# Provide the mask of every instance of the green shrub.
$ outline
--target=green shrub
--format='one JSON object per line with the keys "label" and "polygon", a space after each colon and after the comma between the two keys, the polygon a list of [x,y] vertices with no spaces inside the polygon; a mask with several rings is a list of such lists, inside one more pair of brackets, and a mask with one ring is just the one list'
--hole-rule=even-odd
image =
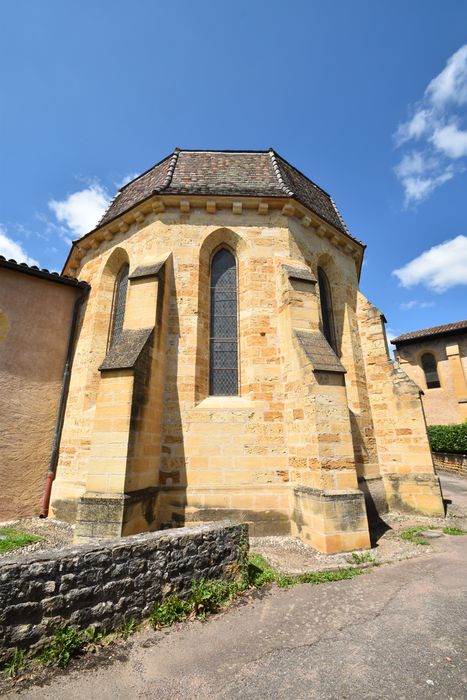
{"label": "green shrub", "polygon": [[467,454],[467,422],[462,424],[436,425],[428,426],[427,430],[431,446],[434,452],[441,452]]}
{"label": "green shrub", "polygon": [[39,660],[46,666],[57,666],[63,668],[67,666],[72,657],[78,654],[86,644],[86,636],[67,624],[56,630],[49,645],[45,648],[39,656]]}

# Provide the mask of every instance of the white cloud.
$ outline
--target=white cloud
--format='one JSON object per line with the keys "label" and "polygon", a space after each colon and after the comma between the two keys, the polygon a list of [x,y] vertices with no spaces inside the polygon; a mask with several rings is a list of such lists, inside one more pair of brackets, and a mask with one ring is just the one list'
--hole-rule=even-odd
{"label": "white cloud", "polygon": [[440,128],[436,128],[431,139],[435,147],[449,157],[449,158],[456,159],[467,156],[467,131],[457,129],[457,125],[453,123]]}
{"label": "white cloud", "polygon": [[459,104],[467,103],[467,44],[462,47],[448,59],[446,66],[441,73],[430,82],[426,90],[425,94],[431,103],[438,107],[443,106],[450,101]]}
{"label": "white cloud", "polygon": [[454,286],[461,285],[467,285],[467,236],[460,235],[455,238],[435,246],[424,252],[401,268],[394,270],[392,274],[398,277],[402,286],[409,288],[418,284],[422,284],[432,291],[441,293]]}
{"label": "white cloud", "polygon": [[400,305],[400,309],[404,310],[421,309],[434,307],[435,302],[420,302],[417,300],[410,300],[412,301],[405,302]]}
{"label": "white cloud", "polygon": [[29,256],[23,248],[20,242],[14,240],[8,237],[3,227],[0,227],[0,255],[2,255],[8,259],[13,259],[20,263],[23,262],[29,265],[34,265],[39,266],[39,263],[33,258]]}
{"label": "white cloud", "polygon": [[394,135],[396,146],[401,147],[417,141],[417,151],[406,152],[394,170],[404,190],[406,206],[412,203],[418,203],[429,196],[434,190],[465,169],[462,165],[457,164],[455,168],[451,161],[467,157],[467,130],[462,128],[462,119],[467,120],[467,112],[458,108],[467,103],[467,43],[448,59],[446,66],[428,85],[422,99],[416,106],[410,119],[399,125]]}
{"label": "white cloud", "polygon": [[94,183],[85,189],[71,194],[65,199],[61,201],[51,200],[48,204],[49,208],[53,211],[58,221],[66,226],[70,233],[74,235],[81,236],[94,229],[110,202],[110,198],[106,190],[98,183]]}
{"label": "white cloud", "polygon": [[436,176],[416,177],[402,177],[401,181],[404,187],[405,195],[405,202],[406,206],[412,202],[420,202],[431,194],[437,187],[451,179],[454,175],[454,168],[447,167],[446,171]]}
{"label": "white cloud", "polygon": [[415,112],[414,116],[408,121],[399,125],[395,134],[395,138],[398,146],[409,140],[419,138],[428,131],[432,114],[431,111],[425,109],[421,109]]}

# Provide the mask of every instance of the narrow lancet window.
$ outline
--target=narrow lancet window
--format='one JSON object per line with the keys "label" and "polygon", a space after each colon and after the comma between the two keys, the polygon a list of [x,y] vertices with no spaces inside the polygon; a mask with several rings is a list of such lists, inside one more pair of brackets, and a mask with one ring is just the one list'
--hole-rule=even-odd
{"label": "narrow lancet window", "polygon": [[318,281],[320,298],[322,327],[322,331],[326,339],[335,352],[337,353],[337,348],[333,312],[332,298],[330,285],[327,276],[322,268],[318,267]]}
{"label": "narrow lancet window", "polygon": [[211,264],[210,348],[210,395],[238,395],[238,351],[237,308],[237,286],[236,259],[228,249],[221,249],[213,256]]}
{"label": "narrow lancet window", "polygon": [[425,375],[426,384],[428,389],[440,387],[439,374],[438,376],[436,357],[431,353],[424,353],[421,358],[422,367]]}
{"label": "narrow lancet window", "polygon": [[122,332],[124,319],[128,283],[129,269],[129,264],[125,263],[121,268],[116,278],[114,290],[112,309],[111,329],[110,334],[109,347],[112,347],[116,343]]}

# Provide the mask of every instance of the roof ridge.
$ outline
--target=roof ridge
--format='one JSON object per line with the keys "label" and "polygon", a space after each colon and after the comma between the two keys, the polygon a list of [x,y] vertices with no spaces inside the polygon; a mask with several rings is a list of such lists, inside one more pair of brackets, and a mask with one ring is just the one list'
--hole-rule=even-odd
{"label": "roof ridge", "polygon": [[349,235],[351,235],[349,230],[342,216],[340,211],[331,195],[328,195],[332,205],[333,206],[345,232]]}
{"label": "roof ridge", "polygon": [[121,192],[123,191],[130,185],[150,172],[155,168],[160,165],[173,156],[173,154],[171,153],[147,169],[146,170],[129,181],[117,190],[117,193],[113,199]]}
{"label": "roof ridge", "polygon": [[161,192],[166,189],[169,185],[173,177],[174,172],[178,159],[179,154],[181,149],[175,147],[174,151],[170,157],[170,161],[166,177],[163,182],[162,185],[154,189],[153,192],[156,193]]}
{"label": "roof ridge", "polygon": [[279,166],[277,162],[276,155],[273,149],[269,147],[268,151],[272,164],[275,173],[280,185],[281,189],[289,196],[294,196],[294,192],[286,186],[281,173]]}
{"label": "roof ridge", "polygon": [[311,185],[324,194],[331,200],[330,194],[319,185],[309,178],[310,177],[278,153],[279,152],[274,151],[275,157],[287,164],[291,168],[298,173],[308,181]]}
{"label": "roof ridge", "polygon": [[269,151],[269,149],[186,149],[182,148],[178,151],[185,153],[214,153],[235,154],[250,153],[263,154],[267,154]]}

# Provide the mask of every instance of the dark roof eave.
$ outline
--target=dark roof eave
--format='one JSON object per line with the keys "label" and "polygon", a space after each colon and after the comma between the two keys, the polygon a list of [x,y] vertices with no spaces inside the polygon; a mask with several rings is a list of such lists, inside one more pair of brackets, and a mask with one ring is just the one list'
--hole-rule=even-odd
{"label": "dark roof eave", "polygon": [[400,338],[394,338],[389,342],[397,347],[403,345],[413,343],[420,342],[434,338],[439,338],[441,337],[465,333],[467,332],[467,328],[461,328],[448,329],[443,331],[440,331],[408,338],[404,338],[402,335]]}
{"label": "dark roof eave", "polygon": [[0,267],[6,269],[7,269],[51,282],[86,290],[91,289],[87,282],[71,277],[62,275],[58,273],[54,273],[44,269],[37,269],[24,263],[19,263],[13,260],[8,260],[2,256],[0,256]]}

